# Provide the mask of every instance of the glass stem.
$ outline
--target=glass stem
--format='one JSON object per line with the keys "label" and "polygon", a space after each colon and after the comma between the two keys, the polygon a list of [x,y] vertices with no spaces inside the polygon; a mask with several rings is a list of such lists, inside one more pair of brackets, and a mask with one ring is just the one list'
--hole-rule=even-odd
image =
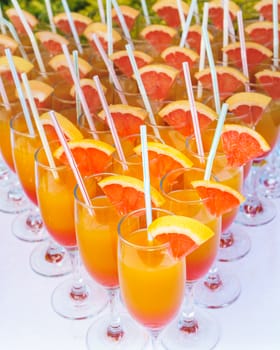
{"label": "glass stem", "polygon": [[70,291],[70,297],[76,301],[78,303],[82,303],[88,296],[88,292],[87,287],[84,282],[82,277],[80,256],[77,248],[73,248],[69,248],[68,251],[70,258],[72,266],[73,272],[73,283],[72,287]]}
{"label": "glass stem", "polygon": [[246,215],[253,216],[257,215],[257,214],[262,212],[263,210],[262,204],[258,196],[257,191],[258,180],[259,172],[259,167],[255,165],[253,163],[247,180],[245,183],[245,191],[246,201],[241,206],[241,211],[243,211]]}
{"label": "glass stem", "polygon": [[208,272],[205,280],[204,283],[205,286],[213,291],[222,287],[222,283],[223,284],[221,279],[217,265],[214,262],[214,264],[210,269]]}
{"label": "glass stem", "polygon": [[194,294],[193,290],[194,284],[195,283],[187,282],[185,288],[185,296],[184,305],[180,321],[179,322],[179,327],[180,331],[187,333],[192,333],[192,334],[197,332],[199,327],[197,321],[195,317],[194,302]]}
{"label": "glass stem", "polygon": [[48,244],[48,246],[45,254],[45,258],[49,263],[53,263],[55,264],[61,262],[65,255],[65,249],[61,246],[59,245],[51,239],[49,239]]}
{"label": "glass stem", "polygon": [[124,333],[122,325],[118,306],[119,304],[119,292],[118,288],[112,288],[108,290],[109,298],[110,316],[110,320],[109,324],[107,328],[107,336],[113,340],[118,341],[123,337]]}
{"label": "glass stem", "polygon": [[32,205],[32,207],[28,216],[26,219],[26,224],[27,228],[35,233],[38,233],[43,227],[43,222],[38,208],[34,205]]}

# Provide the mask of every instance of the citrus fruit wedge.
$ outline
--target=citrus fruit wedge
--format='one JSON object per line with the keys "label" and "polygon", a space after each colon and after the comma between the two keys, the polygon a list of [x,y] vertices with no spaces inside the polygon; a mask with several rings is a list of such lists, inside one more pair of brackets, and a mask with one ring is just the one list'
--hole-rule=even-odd
{"label": "citrus fruit wedge", "polygon": [[[13,55],[13,61],[17,72],[20,76],[23,72],[24,73],[28,74],[33,68],[33,64],[28,61],[29,60],[24,59],[21,57]],[[1,56],[0,59],[0,76],[1,74],[3,78],[4,77],[9,80],[12,80],[12,76],[9,65],[8,60],[6,56]]]}
{"label": "citrus fruit wedge", "polygon": [[[133,27],[137,18],[138,17],[140,12],[136,9],[130,6],[122,5],[119,6],[121,13],[122,13],[126,23],[127,27],[129,31],[132,30]],[[112,20],[116,23],[120,25],[120,22],[116,12],[114,8],[112,10]]]}
{"label": "citrus fruit wedge", "polygon": [[[122,73],[128,77],[131,77],[133,74],[133,68],[132,68],[128,54],[126,50],[121,50],[114,52],[110,57],[114,64]],[[133,50],[134,57],[138,68],[140,68],[146,65],[151,63],[154,59],[149,55],[141,51],[135,50],[134,52]]]}
{"label": "citrus fruit wedge", "polygon": [[178,74],[178,70],[168,65],[164,64],[150,64],[138,69],[148,96],[153,100],[163,100],[167,98],[171,91],[172,85],[173,85]]}
{"label": "citrus fruit wedge", "polygon": [[185,216],[175,215],[167,215],[155,219],[148,227],[148,234],[154,238],[157,241],[161,243],[170,243],[170,251],[173,256],[177,258],[181,258],[188,255],[209,239],[214,236],[214,232],[207,226],[203,224],[197,220]]}
{"label": "citrus fruit wedge", "polygon": [[[24,27],[18,15],[17,11],[13,8],[10,8],[6,10],[6,14],[7,16],[14,26],[17,32],[21,34],[25,34],[26,32]],[[22,12],[32,30],[38,23],[38,21],[36,17],[29,12],[25,10],[22,10]]]}
{"label": "citrus fruit wedge", "polygon": [[[76,12],[71,12],[71,15],[78,34],[78,35],[82,35],[85,29],[92,21],[89,17],[86,16]],[[56,15],[53,18],[54,23],[56,26],[62,33],[67,34],[72,34],[68,19],[67,14],[64,12]]]}
{"label": "citrus fruit wedge", "polygon": [[191,182],[192,186],[196,189],[198,193],[201,198],[206,200],[205,203],[208,209],[211,214],[216,216],[220,216],[230,211],[238,206],[245,201],[245,197],[239,192],[229,186],[212,181],[200,180],[196,180]]}
{"label": "citrus fruit wedge", "polygon": [[[273,21],[273,2],[270,0],[260,0],[262,1],[258,1],[254,6],[255,10],[259,12],[259,13],[264,19],[269,21]],[[280,4],[278,1],[278,18],[280,18],[279,16],[280,14]]]}
{"label": "citrus fruit wedge", "polygon": [[259,133],[248,127],[242,125],[234,124],[225,124],[221,136],[223,150],[226,156],[228,164],[231,166],[236,167],[242,166],[256,158],[260,157],[271,149],[267,142]]}
{"label": "citrus fruit wedge", "polygon": [[[173,147],[168,145],[156,142],[147,142],[147,146],[149,162],[149,168],[151,176],[158,178],[162,178],[166,173],[174,169],[181,168],[188,168],[192,167],[193,163],[185,154]],[[142,151],[141,144],[132,149],[137,155],[141,155]]]}
{"label": "citrus fruit wedge", "polygon": [[[46,107],[46,102],[50,97],[52,94],[54,90],[54,88],[48,84],[38,80],[29,80],[29,86],[34,99],[36,104],[37,108],[42,108]],[[22,86],[22,90],[26,99],[27,99],[27,97],[23,83]],[[16,94],[17,96],[17,92],[16,90]]]}
{"label": "citrus fruit wedge", "polygon": [[274,71],[267,69],[266,69],[256,73],[255,75],[257,82],[261,85],[263,89],[271,98],[276,100],[280,99],[280,72],[278,71]]}
{"label": "citrus fruit wedge", "polygon": [[62,53],[62,44],[67,45],[69,45],[69,41],[63,36],[59,34],[51,32],[52,31],[40,31],[35,33],[35,36],[42,45],[50,54],[55,55]]}
{"label": "citrus fruit wedge", "polygon": [[[61,114],[55,111],[55,115],[60,126],[63,131],[64,135],[67,140],[79,140],[83,139],[83,135],[82,134],[76,126],[69,120]],[[48,112],[47,112],[40,115],[40,119],[43,126],[48,136],[49,141],[50,140],[57,140],[58,138],[57,134],[53,125],[53,123],[50,116]]]}
{"label": "citrus fruit wedge", "polygon": [[[96,22],[92,23],[88,26],[86,28],[83,34],[84,34],[88,41],[96,51],[98,53],[99,53],[98,49],[97,49],[93,40],[92,37],[93,34],[97,34],[96,35],[100,41],[105,51],[107,51],[108,39],[107,35],[108,33],[107,29],[107,25],[102,23]],[[112,39],[113,45],[114,45],[122,39],[120,34],[117,31],[113,29],[112,32]]]}
{"label": "citrus fruit wedge", "polygon": [[[158,0],[152,7],[153,11],[162,19],[166,22],[167,25],[174,28],[177,28],[181,25],[180,20],[177,3],[177,0]],[[181,2],[182,9],[185,17],[187,16],[189,10],[189,6],[184,2]]]}
{"label": "citrus fruit wedge", "polygon": [[[108,166],[112,158],[115,148],[109,144],[99,140],[86,139],[70,141],[69,140],[68,145],[77,164],[80,171],[83,176],[88,176],[93,174],[97,174],[103,172]],[[54,157],[59,160],[63,164],[68,164],[68,160],[65,153],[63,145],[61,146],[54,151]]]}
{"label": "citrus fruit wedge", "polygon": [[[101,109],[101,104],[99,96],[94,82],[93,79],[85,78],[84,79],[80,79],[80,86],[83,92],[90,111],[92,113],[94,113]],[[70,90],[70,95],[74,97],[75,97],[76,93],[76,90],[75,83]],[[101,84],[104,94],[106,94],[107,88]]]}
{"label": "citrus fruit wedge", "polygon": [[[214,0],[209,2],[209,17],[211,21],[215,27],[221,30],[223,29],[223,6],[221,1],[219,0]],[[240,9],[240,8],[235,2],[231,1],[229,1],[229,13],[232,20],[236,18],[237,13]]]}
{"label": "citrus fruit wedge", "polygon": [[[200,48],[202,33],[202,28],[200,25],[196,24],[190,26],[188,32],[186,40],[186,42],[191,49],[192,49],[199,54],[200,52]],[[211,43],[213,40],[213,36],[208,30],[208,36]]]}
{"label": "citrus fruit wedge", "polygon": [[249,125],[256,125],[262,116],[264,111],[272,100],[271,97],[265,95],[261,93],[253,92],[241,92],[234,94],[226,100],[229,110],[236,116],[242,119],[243,122]]}
{"label": "citrus fruit wedge", "polygon": [[0,55],[5,55],[5,49],[8,48],[9,48],[12,54],[17,50],[18,46],[18,45],[17,41],[10,37],[10,36],[2,34],[0,34]]}
{"label": "citrus fruit wedge", "polygon": [[[105,194],[120,213],[122,215],[126,214],[134,210],[145,208],[144,187],[143,181],[133,177],[122,175],[113,175],[105,178],[101,180],[98,184],[103,190]],[[151,186],[150,189],[151,193],[151,197],[152,207],[160,207],[165,201],[163,197],[156,189]]]}
{"label": "citrus fruit wedge", "polygon": [[[254,69],[257,65],[272,57],[272,51],[260,44],[253,42],[246,41],[246,49],[247,59],[248,65],[250,70]],[[235,42],[228,45],[222,49],[228,56],[229,60],[236,66],[241,69],[242,68],[241,51],[240,43],[239,42]]]}
{"label": "citrus fruit wedge", "polygon": [[[164,121],[186,137],[190,136],[194,134],[194,129],[192,119],[190,103],[188,100],[179,100],[171,102],[159,111],[158,114]],[[213,121],[217,119],[217,115],[216,112],[206,105],[199,102],[195,102],[200,128],[201,130],[207,127]]]}
{"label": "citrus fruit wedge", "polygon": [[[238,70],[238,69],[230,67],[224,66],[215,66],[217,77],[219,89],[220,97],[222,100],[232,95],[232,93],[245,89],[245,85],[248,81],[247,77]],[[196,73],[195,72],[195,77],[202,85],[205,89],[212,90],[212,81],[211,72],[210,68],[206,68]]]}
{"label": "citrus fruit wedge", "polygon": [[[250,24],[245,27],[245,31],[252,42],[255,42],[265,46],[266,47],[272,50],[273,50],[273,22],[267,21],[257,21]],[[278,26],[278,36],[280,36],[280,26]]]}
{"label": "citrus fruit wedge", "polygon": [[196,52],[190,49],[184,47],[176,46],[170,46],[161,53],[161,57],[167,65],[171,66],[175,68],[179,71],[182,71],[182,65],[184,62],[188,62],[190,69],[194,66],[197,61],[198,63],[199,56]]}
{"label": "citrus fruit wedge", "polygon": [[[144,120],[145,120],[148,114],[147,114],[146,110],[142,109],[143,108],[128,105],[120,104],[109,105],[109,111],[114,121],[119,137],[123,137],[135,134],[139,134],[140,126],[144,124]],[[97,115],[102,119],[106,121],[106,115],[104,110]]]}
{"label": "citrus fruit wedge", "polygon": [[177,33],[177,31],[173,28],[166,25],[156,24],[152,24],[147,26],[140,32],[140,36],[150,43],[150,44],[157,52],[161,52],[171,45],[173,40]]}
{"label": "citrus fruit wedge", "polygon": [[[52,57],[48,63],[51,68],[55,71],[59,73],[62,78],[69,82],[73,83],[72,77],[70,72],[66,58],[63,54],[59,54],[53,57]],[[80,57],[78,57],[78,61],[79,73],[81,79],[87,76],[92,69],[92,66],[84,59]],[[73,59],[71,56],[72,61],[73,63]]]}

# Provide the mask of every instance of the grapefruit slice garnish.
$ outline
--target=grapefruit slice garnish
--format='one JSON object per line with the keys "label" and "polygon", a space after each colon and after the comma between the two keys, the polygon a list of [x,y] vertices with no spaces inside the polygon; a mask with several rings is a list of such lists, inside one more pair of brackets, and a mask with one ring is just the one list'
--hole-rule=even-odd
{"label": "grapefruit slice garnish", "polygon": [[261,85],[263,89],[271,98],[276,100],[280,98],[280,72],[278,71],[274,71],[267,69],[266,69],[256,73],[255,75],[257,82]]}
{"label": "grapefruit slice garnish", "polygon": [[[273,2],[270,0],[261,0],[254,5],[255,10],[259,12],[259,14],[261,14],[265,20],[272,21],[273,21]],[[280,4],[278,1],[278,17],[279,19],[280,11]]]}
{"label": "grapefruit slice garnish", "polygon": [[206,200],[205,203],[208,209],[211,214],[216,216],[220,216],[230,211],[238,206],[245,201],[245,197],[239,192],[229,186],[212,181],[200,180],[196,180],[191,182],[192,186],[196,189],[198,193],[201,198]]}
{"label": "grapefruit slice garnish", "polygon": [[269,151],[270,147],[266,140],[257,132],[250,128],[243,125],[233,124],[225,124],[221,136],[223,150],[226,156],[228,164],[231,166],[236,167],[242,166],[256,158],[260,157]]}
{"label": "grapefruit slice garnish", "polygon": [[[209,2],[209,17],[211,21],[215,27],[221,30],[223,29],[223,5],[221,1],[219,0],[214,0]],[[238,11],[240,11],[240,7],[234,2],[233,1],[229,1],[229,11],[231,19],[234,20],[236,17]]]}
{"label": "grapefruit slice garnish", "polygon": [[[69,68],[66,58],[64,54],[59,54],[53,57],[52,57],[48,63],[51,68],[55,71],[59,73],[63,78],[69,82],[73,83],[72,77]],[[81,79],[87,76],[92,69],[92,66],[84,59],[80,57],[78,57],[78,61],[79,73]],[[73,61],[73,57],[71,57],[72,63]]]}
{"label": "grapefruit slice garnish", "polygon": [[[178,131],[185,136],[190,136],[194,134],[194,129],[192,119],[190,103],[188,100],[178,100],[180,101],[175,101],[168,104],[158,112],[158,115],[168,124],[174,127]],[[199,102],[195,102],[200,128],[201,130],[207,127],[213,121],[217,119],[217,115],[216,112],[206,105]]]}
{"label": "grapefruit slice garnish", "polygon": [[[77,164],[80,171],[83,176],[88,176],[93,174],[97,174],[103,172],[107,168],[111,161],[112,155],[115,151],[114,147],[107,143],[99,140],[86,139],[70,141],[69,140],[68,145]],[[69,164],[63,146],[61,146],[54,151],[54,157],[60,161],[61,163],[66,165]]]}
{"label": "grapefruit slice garnish", "polygon": [[[245,27],[245,31],[249,37],[252,42],[255,42],[265,46],[272,50],[273,48],[273,22],[267,21],[257,21],[255,22],[250,24]],[[278,24],[278,36],[280,32],[280,27]]]}
{"label": "grapefruit slice garnish", "polygon": [[[96,51],[98,53],[99,53],[98,49],[96,47],[92,38],[92,34],[97,34],[96,35],[100,41],[105,51],[107,51],[108,39],[107,35],[108,33],[107,29],[107,25],[102,23],[96,22],[95,23],[91,23],[85,30],[83,34],[84,34],[88,41]],[[122,40],[121,36],[117,31],[113,29],[112,32],[112,39],[113,45]]]}
{"label": "grapefruit slice garnish", "polygon": [[[191,26],[190,25],[187,36],[186,41],[190,48],[197,52],[199,55],[200,51],[200,47],[202,34],[202,29],[200,25],[196,24],[195,24]],[[208,30],[208,36],[211,43],[213,40],[213,36]]]}
{"label": "grapefruit slice garnish", "polygon": [[[113,205],[115,205],[118,211],[123,215],[137,209],[145,208],[144,187],[144,182],[136,178],[128,176],[122,175],[113,175],[105,178],[100,181],[99,185],[103,190],[105,194],[109,199]],[[152,207],[160,207],[165,201],[163,197],[155,188],[151,186],[150,189],[151,193],[151,197]]]}
{"label": "grapefruit slice garnish", "polygon": [[[28,73],[33,69],[34,65],[27,60],[21,57],[13,55],[13,60],[16,70],[19,75],[23,73],[29,74]],[[10,68],[7,57],[5,56],[1,56],[0,59],[0,74],[8,80],[12,80],[12,75],[10,69]]]}
{"label": "grapefruit slice garnish", "polygon": [[264,111],[272,100],[271,97],[265,95],[261,93],[253,92],[241,92],[231,95],[226,101],[229,107],[229,111],[230,111],[237,117],[242,118],[242,121],[249,125],[256,125],[262,116]]}
{"label": "grapefruit slice garnish", "polygon": [[178,70],[168,65],[164,64],[150,64],[138,69],[143,82],[143,84],[149,97],[153,100],[163,100],[167,98],[171,91],[173,85],[178,74]]}
{"label": "grapefruit slice garnish", "polygon": [[[193,163],[185,154],[173,147],[168,145],[156,142],[148,142],[147,145],[150,172],[152,176],[157,178],[161,178],[168,172],[175,169],[180,168],[188,168],[192,167]],[[140,156],[142,152],[141,144],[134,148],[134,152]]]}
{"label": "grapefruit slice garnish", "polygon": [[[138,17],[140,12],[136,9],[130,6],[122,5],[119,6],[119,7],[121,11],[125,20],[128,30],[132,30],[133,27],[137,18]],[[120,22],[116,12],[114,8],[112,10],[112,20],[120,25]]]}
{"label": "grapefruit slice garnish", "polygon": [[[144,120],[147,118],[147,114],[146,110],[142,109],[143,108],[128,105],[120,104],[109,105],[109,110],[112,117],[114,121],[118,134],[121,137],[129,136],[130,135],[139,134],[140,126],[144,124]],[[102,119],[106,121],[106,115],[104,110],[97,115]]]}
{"label": "grapefruit slice garnish", "polygon": [[[217,77],[219,89],[220,97],[222,100],[232,95],[232,93],[245,89],[245,85],[248,81],[248,78],[237,69],[235,68],[223,66],[215,66]],[[195,78],[201,83],[203,87],[209,90],[213,90],[212,87],[212,81],[211,72],[210,68],[205,68],[199,72],[195,73]]]}
{"label": "grapefruit slice garnish", "polygon": [[[180,25],[180,19],[178,11],[177,1],[175,0],[158,0],[152,7],[153,11],[162,19],[166,22],[167,25],[174,28],[178,28]],[[184,2],[181,2],[182,7],[185,18],[187,15],[189,10],[189,6]]]}
{"label": "grapefruit slice garnish", "polygon": [[214,236],[214,232],[207,226],[203,224],[197,220],[185,216],[175,215],[168,215],[157,218],[148,226],[148,234],[152,236],[155,240],[161,243],[170,243],[170,251],[173,256],[177,258],[180,258],[189,254],[199,247],[201,245]]}
{"label": "grapefruit slice garnish", "polygon": [[[34,99],[36,104],[37,108],[44,108],[46,102],[50,97],[54,91],[54,88],[48,84],[38,80],[29,80],[29,86]],[[22,85],[22,90],[25,96],[25,98],[27,98],[23,84]],[[16,90],[16,94],[17,96],[17,92]]]}
{"label": "grapefruit slice garnish", "polygon": [[150,43],[150,44],[157,52],[161,52],[171,45],[173,40],[177,33],[177,31],[173,28],[165,25],[157,24],[147,25],[140,33],[140,36]]}
{"label": "grapefruit slice garnish", "polygon": [[[92,113],[94,113],[101,109],[101,104],[99,96],[94,82],[93,79],[85,78],[80,80],[80,86],[83,92],[90,111]],[[70,95],[74,98],[76,94],[76,90],[75,83],[70,90]],[[105,86],[101,85],[104,94],[106,94],[107,89]]]}
{"label": "grapefruit slice garnish", "polygon": [[[24,26],[23,26],[21,21],[16,10],[14,8],[10,8],[6,10],[6,14],[9,19],[12,23],[16,29],[17,32],[21,34],[25,34],[26,32]],[[21,10],[28,23],[32,30],[38,23],[39,23],[36,17],[29,12],[24,10]]]}
{"label": "grapefruit slice garnish", "polygon": [[5,55],[5,51],[3,51],[7,48],[9,48],[12,54],[16,51],[18,47],[18,43],[14,39],[7,35],[1,34],[0,35],[0,55]]}
{"label": "grapefruit slice garnish", "polygon": [[[78,35],[82,35],[87,26],[93,21],[88,17],[79,13],[75,12],[71,12],[71,15],[78,34]],[[68,19],[67,14],[64,12],[56,15],[53,18],[54,23],[56,26],[62,33],[67,34],[72,34]]]}
{"label": "grapefruit slice garnish", "polygon": [[[246,48],[248,67],[252,69],[259,64],[272,57],[273,54],[271,50],[260,44],[253,42],[246,41]],[[237,43],[232,43],[228,45],[222,49],[228,56],[229,60],[240,69],[242,68],[241,51],[241,47],[239,42],[235,42]]]}
{"label": "grapefruit slice garnish", "polygon": [[[125,50],[121,50],[114,52],[110,57],[110,58],[118,69],[125,75],[130,78],[133,74],[133,68],[132,68],[128,54],[129,53]],[[151,63],[154,59],[149,55],[141,51],[135,50],[133,53],[138,69],[139,68]]]}
{"label": "grapefruit slice garnish", "polygon": [[63,44],[68,46],[69,45],[69,41],[63,36],[59,34],[51,32],[52,31],[40,31],[35,33],[35,36],[39,41],[42,45],[50,54],[55,55],[62,53],[62,46]]}
{"label": "grapefruit slice garnish", "polygon": [[161,53],[161,56],[165,63],[175,68],[179,71],[182,71],[182,65],[184,62],[188,62],[190,69],[194,66],[197,61],[198,63],[199,56],[196,52],[190,49],[184,47],[176,46],[170,46]]}
{"label": "grapefruit slice garnish", "polygon": [[[79,140],[83,139],[83,135],[82,134],[76,126],[68,119],[59,113],[55,111],[55,115],[60,126],[63,131],[64,135],[67,140]],[[53,125],[53,123],[50,116],[48,112],[47,112],[40,115],[40,119],[43,126],[48,136],[48,139],[53,140],[57,140],[58,138],[57,134]]]}

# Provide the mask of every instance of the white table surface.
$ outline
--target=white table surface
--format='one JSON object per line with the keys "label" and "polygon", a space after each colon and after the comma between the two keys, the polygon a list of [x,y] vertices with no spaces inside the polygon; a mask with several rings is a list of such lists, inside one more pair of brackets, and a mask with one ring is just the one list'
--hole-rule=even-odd
{"label": "white table surface", "polygon": [[[23,242],[14,237],[11,232],[11,223],[15,216],[0,213],[0,279],[0,350],[57,350],[61,349],[74,350],[86,350],[85,334],[93,319],[78,321],[67,320],[57,315],[52,309],[50,302],[51,293],[57,285],[68,277],[49,278],[40,276],[33,272],[29,265],[29,255],[36,244]],[[249,349],[260,350],[280,350],[280,214],[274,221],[261,227],[255,228],[240,227],[249,233],[252,241],[252,247],[250,253],[244,258],[235,262],[220,264],[221,268],[233,272],[239,277],[242,287],[242,292],[238,300],[230,306],[222,309],[207,310],[221,325],[221,338],[216,348],[218,350],[245,350]],[[279,213],[280,211],[280,200],[274,200]]]}

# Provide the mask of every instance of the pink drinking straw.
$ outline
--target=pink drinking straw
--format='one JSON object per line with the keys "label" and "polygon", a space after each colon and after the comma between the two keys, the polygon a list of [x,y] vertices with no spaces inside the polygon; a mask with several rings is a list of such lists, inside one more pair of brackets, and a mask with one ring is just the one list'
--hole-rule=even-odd
{"label": "pink drinking straw", "polygon": [[201,135],[200,126],[199,124],[197,111],[194,98],[191,79],[190,73],[189,66],[188,62],[184,62],[183,65],[183,69],[186,86],[187,90],[188,98],[189,100],[191,113],[194,130],[195,137],[198,153],[198,154],[201,158],[200,157],[201,160],[204,156],[204,152]]}
{"label": "pink drinking straw", "polygon": [[6,110],[11,110],[10,102],[9,101],[3,81],[1,75],[0,76],[0,93],[3,103],[4,106]]}
{"label": "pink drinking straw", "polygon": [[117,0],[111,0],[112,2],[112,4],[117,14],[119,20],[125,37],[131,44],[133,47],[133,44],[130,33],[127,26],[125,19],[118,4]]}
{"label": "pink drinking straw", "polygon": [[277,68],[279,65],[279,25],[278,20],[279,22],[278,13],[278,0],[273,0],[273,58],[274,64]]}
{"label": "pink drinking straw", "polygon": [[[240,46],[241,53],[242,67],[243,73],[248,79],[248,81],[249,82],[249,75],[247,58],[246,47],[244,31],[244,27],[243,20],[242,11],[238,11],[237,14],[238,27]],[[245,88],[248,93],[250,90],[250,88],[249,83],[245,83]]]}
{"label": "pink drinking straw", "polygon": [[[229,41],[229,25],[228,21],[229,17],[229,0],[223,0],[223,47],[225,47],[228,45]],[[226,52],[223,52],[223,58],[222,60],[223,66],[227,66],[228,64],[228,56]]]}
{"label": "pink drinking straw", "polygon": [[181,29],[183,30],[184,25],[185,21],[185,18],[182,5],[182,0],[176,0],[177,7],[178,9],[178,13],[180,21]]}
{"label": "pink drinking straw", "polygon": [[97,75],[93,77],[101,103],[106,116],[107,121],[111,132],[118,155],[122,163],[123,169],[126,170],[128,169],[127,163],[124,154],[120,141],[114,122],[110,112],[109,107],[107,102],[98,76]]}
{"label": "pink drinking straw", "polygon": [[51,5],[51,1],[49,0],[44,0],[45,2],[45,6],[46,8],[49,21],[51,30],[54,33],[56,33],[56,27],[53,20],[53,13]]}
{"label": "pink drinking straw", "polygon": [[108,47],[107,48],[109,58],[112,55],[113,51],[113,47],[112,30],[113,30],[112,25],[112,4],[111,0],[107,0],[106,3],[106,7],[107,25],[107,43]]}

